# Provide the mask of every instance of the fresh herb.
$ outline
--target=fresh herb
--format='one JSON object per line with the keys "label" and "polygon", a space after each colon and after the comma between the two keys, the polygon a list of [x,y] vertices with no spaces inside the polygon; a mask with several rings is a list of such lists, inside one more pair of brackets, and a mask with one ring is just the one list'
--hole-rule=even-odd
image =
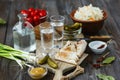
{"label": "fresh herb", "polygon": [[99,74],[96,76],[102,80],[115,80],[115,78],[111,76],[108,76],[103,74]]}
{"label": "fresh herb", "polygon": [[18,50],[15,49],[11,47],[0,43],[0,56],[2,57],[16,61],[20,66],[22,69],[24,65],[27,65],[28,66],[27,62],[28,63],[33,63],[34,64],[36,57],[32,55],[29,54],[29,53]]}
{"label": "fresh herb", "polygon": [[105,57],[110,53],[108,51],[107,53],[103,55],[98,58],[97,59],[95,64],[92,64],[93,67],[98,68],[103,67],[101,66],[106,66],[106,64],[108,64],[112,63],[115,59],[115,57],[113,56],[109,57]]}
{"label": "fresh herb", "polygon": [[0,24],[6,24],[6,21],[4,19],[0,18]]}
{"label": "fresh herb", "polygon": [[111,57],[109,57],[102,61],[104,62],[101,63],[105,64],[109,64],[112,63],[115,59],[115,57],[113,56]]}

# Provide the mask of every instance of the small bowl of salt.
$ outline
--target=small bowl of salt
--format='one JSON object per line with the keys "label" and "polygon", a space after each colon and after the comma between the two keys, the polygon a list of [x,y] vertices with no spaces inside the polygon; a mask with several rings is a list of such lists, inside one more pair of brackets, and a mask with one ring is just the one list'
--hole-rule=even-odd
{"label": "small bowl of salt", "polygon": [[92,51],[96,54],[101,54],[105,51],[107,47],[107,43],[102,41],[93,41],[91,42],[90,42],[88,46],[89,46]]}

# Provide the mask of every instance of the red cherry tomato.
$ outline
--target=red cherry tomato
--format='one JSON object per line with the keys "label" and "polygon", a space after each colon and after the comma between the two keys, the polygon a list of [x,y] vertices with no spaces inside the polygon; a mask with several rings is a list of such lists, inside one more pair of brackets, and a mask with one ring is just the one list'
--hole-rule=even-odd
{"label": "red cherry tomato", "polygon": [[29,23],[33,24],[33,19],[31,17],[29,17],[25,19],[27,20],[25,21],[31,22]]}
{"label": "red cherry tomato", "polygon": [[31,17],[33,17],[37,14],[33,11],[29,14],[31,14]]}
{"label": "red cherry tomato", "polygon": [[38,25],[40,22],[40,17],[37,15],[36,14],[33,18],[34,22],[34,26]]}
{"label": "red cherry tomato", "polygon": [[39,9],[35,9],[35,11],[34,11],[37,16],[39,13]]}
{"label": "red cherry tomato", "polygon": [[33,8],[29,8],[28,11],[31,12],[36,10]]}
{"label": "red cherry tomato", "polygon": [[37,15],[36,14],[33,18],[34,21],[39,21],[40,19],[41,18]]}
{"label": "red cherry tomato", "polygon": [[39,14],[41,17],[46,16],[47,13],[45,9],[44,11],[43,9],[39,11]]}
{"label": "red cherry tomato", "polygon": [[21,10],[20,12],[21,14],[25,14],[25,15],[29,16],[29,12],[26,10]]}

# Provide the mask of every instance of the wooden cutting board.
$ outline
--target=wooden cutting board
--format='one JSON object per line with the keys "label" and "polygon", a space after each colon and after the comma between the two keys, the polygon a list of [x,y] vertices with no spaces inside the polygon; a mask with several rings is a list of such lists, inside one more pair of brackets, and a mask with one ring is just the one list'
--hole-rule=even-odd
{"label": "wooden cutting board", "polygon": [[[54,69],[52,68],[47,64],[41,65],[48,68],[49,70],[50,71],[54,73],[55,73],[55,75],[53,79],[54,80],[68,80],[72,78],[81,73],[84,73],[84,68],[83,68],[79,66],[82,62],[88,55],[89,54],[84,53],[80,59],[79,60],[77,64],[77,65],[70,64],[65,62],[60,61],[56,61],[56,62],[58,65],[58,69]],[[40,57],[42,55],[41,52],[40,40],[37,40],[37,46],[36,55]],[[66,74],[68,75],[63,76],[63,73],[68,72],[70,72],[71,69],[74,69],[74,71],[70,73]]]}

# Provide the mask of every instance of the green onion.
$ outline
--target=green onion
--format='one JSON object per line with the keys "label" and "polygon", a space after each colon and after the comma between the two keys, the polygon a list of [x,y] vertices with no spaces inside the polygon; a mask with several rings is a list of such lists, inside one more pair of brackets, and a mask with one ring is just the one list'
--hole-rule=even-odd
{"label": "green onion", "polygon": [[20,66],[22,69],[24,65],[27,65],[27,63],[33,63],[34,65],[36,57],[32,55],[30,55],[30,53],[25,52],[18,50],[15,49],[11,47],[0,43],[0,56],[2,57],[16,61]]}

